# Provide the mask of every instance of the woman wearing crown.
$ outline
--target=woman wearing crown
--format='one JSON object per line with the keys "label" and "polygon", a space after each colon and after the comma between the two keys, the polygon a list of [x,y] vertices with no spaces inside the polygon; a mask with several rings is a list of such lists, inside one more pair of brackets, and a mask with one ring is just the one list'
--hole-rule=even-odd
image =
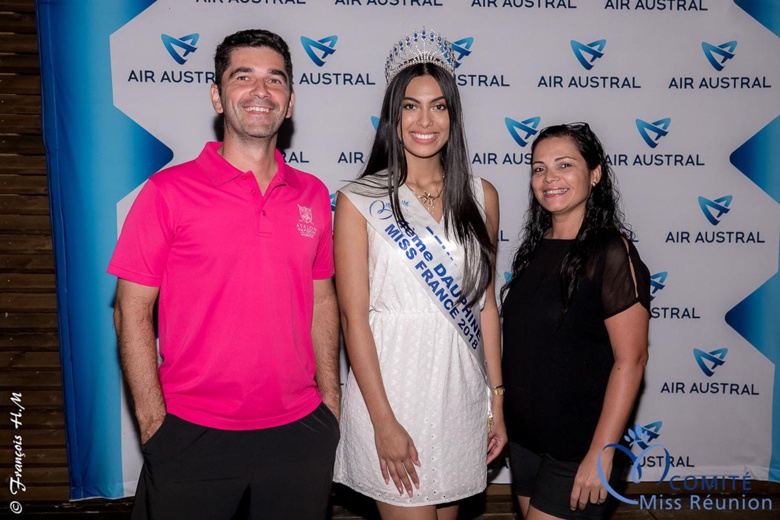
{"label": "woman wearing crown", "polygon": [[506,441],[500,363],[500,327],[493,286],[496,241],[499,215],[498,196],[492,184],[471,176],[450,44],[440,34],[422,29],[407,36],[395,45],[386,63],[387,88],[370,157],[359,179],[339,191],[334,227],[336,278],[342,324],[351,368],[344,395],[341,428],[342,441],[338,449],[334,479],[376,500],[382,518],[456,519],[458,500],[480,492],[486,487],[486,465],[500,453]]}

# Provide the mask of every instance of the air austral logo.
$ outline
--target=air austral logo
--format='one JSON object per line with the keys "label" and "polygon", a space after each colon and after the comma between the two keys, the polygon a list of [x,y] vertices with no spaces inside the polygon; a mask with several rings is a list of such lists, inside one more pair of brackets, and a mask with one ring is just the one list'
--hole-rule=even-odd
{"label": "air austral logo", "polygon": [[451,43],[452,47],[452,53],[455,63],[456,71],[455,78],[459,87],[510,87],[511,85],[505,75],[491,71],[478,71],[478,73],[474,73],[474,67],[470,66],[465,68],[470,70],[466,72],[459,67],[464,64],[464,60],[468,61],[470,65],[492,65],[483,61],[476,61],[471,58],[475,41],[474,37],[469,36],[460,39]]}
{"label": "air austral logo", "polygon": [[640,119],[636,119],[636,126],[640,135],[647,145],[652,148],[656,147],[661,138],[665,137],[669,133],[668,129],[671,123],[671,118],[665,118],[649,123]]}
{"label": "air austral logo", "polygon": [[575,56],[581,65],[587,70],[591,70],[595,61],[604,56],[604,49],[607,43],[606,39],[600,39],[587,44],[583,44],[575,40],[571,40],[570,44]]}
{"label": "air austral logo", "polygon": [[[704,159],[699,153],[693,153],[689,150],[677,150],[669,151],[670,146],[664,145],[665,151],[658,153],[638,153],[631,155],[624,153],[611,153],[605,158],[611,166],[641,166],[656,167],[663,166],[681,168],[706,166]],[[670,132],[671,118],[664,118],[650,122],[640,119],[635,119],[635,125],[640,137],[649,148],[655,149]]]}
{"label": "air austral logo", "polygon": [[[696,230],[698,229],[671,230],[667,232],[665,243],[688,244],[766,244],[766,240],[761,237],[761,229],[734,229],[722,228],[718,230],[711,230],[711,228]],[[735,209],[732,207],[733,195],[726,195],[713,200],[698,196],[698,206],[706,219],[712,226],[720,226],[724,221],[724,215]]]}
{"label": "air austral logo", "polygon": [[340,37],[335,34],[316,40],[306,36],[301,36],[300,40],[303,48],[313,64],[318,68],[328,67],[331,71],[325,72],[304,72],[299,76],[297,84],[301,86],[311,85],[320,86],[359,86],[376,85],[371,76],[370,72],[364,72],[333,70],[332,65],[340,60],[341,64],[346,61],[353,65],[354,61],[342,59],[333,56],[337,53],[336,45]]}
{"label": "air austral logo", "polygon": [[[477,151],[472,154],[471,163],[481,165],[507,165],[514,166],[531,164],[531,152],[523,151],[518,152],[514,147],[510,150],[492,151]],[[542,117],[536,116],[519,121],[508,117],[504,117],[504,124],[507,130],[514,141],[519,147],[524,148],[533,136],[537,134]]]}
{"label": "air austral logo", "polygon": [[488,8],[521,10],[557,10],[578,9],[577,0],[470,0],[471,8]]}
{"label": "air austral logo", "polygon": [[338,40],[338,35],[332,35],[318,40],[314,40],[302,35],[300,39],[305,51],[314,64],[321,68],[324,64],[328,56],[336,52],[335,46]]}
{"label": "air austral logo", "polygon": [[751,382],[749,374],[734,371],[718,372],[718,375],[735,376],[740,379],[723,380],[715,375],[719,368],[725,364],[729,348],[723,348],[707,351],[697,348],[692,348],[692,357],[706,378],[692,378],[686,381],[663,381],[660,390],[660,394],[716,395],[733,399],[744,399],[761,395],[757,383]]}
{"label": "air austral logo", "polygon": [[506,116],[504,121],[507,129],[514,140],[519,146],[524,147],[528,144],[529,139],[537,133],[541,118],[537,116],[519,122]]}
{"label": "air austral logo", "polygon": [[717,225],[720,223],[721,217],[730,211],[730,207],[733,197],[732,195],[728,195],[712,200],[699,196],[698,201],[699,206],[707,220],[713,225]]}
{"label": "air austral logo", "polygon": [[650,293],[651,302],[655,297],[657,292],[662,291],[665,287],[665,283],[668,275],[668,271],[663,271],[652,275],[650,279],[651,289],[651,295]]}
{"label": "air austral logo", "polygon": [[161,38],[166,50],[175,61],[181,65],[186,63],[188,55],[197,51],[196,45],[199,38],[199,33],[195,33],[177,38],[175,38],[166,34],[161,34]]}
{"label": "air austral logo", "polygon": [[[130,69],[127,75],[127,83],[182,84],[212,84],[216,83],[215,73],[211,70],[188,70],[188,67],[175,67],[168,69],[154,69],[140,68]],[[165,34],[161,34],[161,40],[165,49],[172,59],[180,65],[184,65],[194,52],[198,51],[197,44],[199,37],[199,33],[192,33],[178,38]]]}
{"label": "air austral logo", "polygon": [[604,10],[619,10],[643,12],[653,11],[674,13],[675,12],[705,12],[709,11],[707,4],[708,0],[669,0],[665,1],[659,0],[605,0]]}
{"label": "air austral logo", "polygon": [[[729,76],[723,73],[729,61],[735,59],[737,43],[736,39],[717,45],[702,41],[701,46],[704,56],[709,63],[720,75],[694,77],[690,76],[675,76],[669,79],[668,89],[691,90],[761,89],[773,88],[766,75]],[[753,60],[751,68],[757,68],[765,65],[759,61]]]}
{"label": "air austral logo", "polygon": [[734,57],[734,52],[737,45],[737,41],[730,41],[717,46],[711,44],[707,42],[702,42],[702,49],[707,59],[715,70],[722,71],[726,62]]}
{"label": "air austral logo", "polygon": [[[642,88],[636,76],[604,76],[587,73],[586,74],[570,75],[565,76],[559,74],[555,75],[547,74],[541,76],[537,83],[537,88],[586,89],[638,89]],[[590,72],[595,68],[595,63],[605,55],[606,39],[599,39],[586,44],[572,39],[569,43],[575,58],[586,71]]]}
{"label": "air austral logo", "polygon": [[664,302],[660,304],[655,300],[658,295],[667,285],[667,279],[670,274],[666,271],[661,271],[651,276],[650,281],[650,298],[653,303],[650,309],[651,318],[656,319],[672,320],[695,319],[702,319],[695,307],[683,307],[675,306],[676,301],[671,304]]}
{"label": "air austral logo", "polygon": [[627,433],[623,438],[631,445],[636,445],[643,449],[647,449],[652,442],[659,437],[663,423],[660,420],[643,426],[637,423],[633,427],[629,427]]}
{"label": "air austral logo", "polygon": [[712,377],[716,369],[725,363],[725,359],[728,352],[727,348],[718,349],[708,352],[703,351],[697,348],[693,348],[693,355],[699,367],[707,377]]}
{"label": "air austral logo", "polygon": [[471,54],[471,48],[474,42],[474,37],[467,37],[456,41],[451,42],[452,50],[454,56],[456,69],[460,67],[463,59]]}
{"label": "air austral logo", "polygon": [[[444,7],[445,0],[335,0],[334,5],[348,7],[373,7],[386,8],[390,9],[395,8],[436,7]],[[265,0],[266,3],[274,3],[292,2],[296,0]],[[307,0],[297,0],[297,1],[305,4]],[[245,3],[250,0],[239,0]],[[259,0],[251,0],[256,3]],[[315,1],[310,3],[317,3]]]}

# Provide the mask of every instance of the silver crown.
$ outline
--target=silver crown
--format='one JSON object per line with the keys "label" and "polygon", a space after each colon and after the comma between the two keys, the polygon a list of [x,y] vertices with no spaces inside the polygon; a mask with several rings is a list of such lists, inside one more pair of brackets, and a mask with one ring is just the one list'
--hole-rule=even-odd
{"label": "silver crown", "polygon": [[432,63],[441,67],[449,73],[454,75],[455,65],[452,55],[452,49],[451,44],[446,38],[432,30],[427,30],[424,26],[422,29],[407,35],[396,43],[388,56],[385,67],[385,76],[389,84],[399,72],[406,68],[419,63]]}

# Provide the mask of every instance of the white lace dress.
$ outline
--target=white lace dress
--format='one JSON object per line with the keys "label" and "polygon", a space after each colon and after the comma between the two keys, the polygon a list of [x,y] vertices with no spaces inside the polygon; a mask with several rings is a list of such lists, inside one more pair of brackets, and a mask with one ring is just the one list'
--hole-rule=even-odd
{"label": "white lace dress", "polygon": [[[486,486],[487,423],[489,406],[489,395],[478,364],[457,332],[434,305],[393,249],[368,224],[370,306],[369,319],[375,342],[386,393],[396,418],[411,436],[419,453],[421,467],[416,468],[420,481],[420,490],[415,489],[413,497],[401,496],[392,481],[386,485],[382,476],[376,450],[372,423],[355,377],[350,371],[343,398],[341,418],[341,439],[336,456],[334,480],[376,500],[401,506],[417,506],[451,502],[481,492]],[[474,186],[477,198],[485,206],[480,178],[475,178]]]}

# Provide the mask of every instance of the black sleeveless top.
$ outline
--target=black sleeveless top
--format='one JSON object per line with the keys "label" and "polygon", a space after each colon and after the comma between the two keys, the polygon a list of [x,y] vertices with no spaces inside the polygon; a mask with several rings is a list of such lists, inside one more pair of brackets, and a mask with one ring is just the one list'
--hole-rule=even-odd
{"label": "black sleeveless top", "polygon": [[[561,292],[560,267],[574,240],[543,240],[535,256],[510,289],[503,304],[503,351],[502,368],[505,388],[505,417],[510,440],[540,454],[547,454],[559,460],[580,461],[587,453],[598,422],[614,357],[604,320],[629,308],[638,301],[649,310],[650,274],[632,243],[626,244],[620,236],[610,240],[601,255],[592,259],[585,277],[574,294],[567,313],[563,317],[563,302]],[[631,271],[632,265],[636,279],[636,286]]]}

